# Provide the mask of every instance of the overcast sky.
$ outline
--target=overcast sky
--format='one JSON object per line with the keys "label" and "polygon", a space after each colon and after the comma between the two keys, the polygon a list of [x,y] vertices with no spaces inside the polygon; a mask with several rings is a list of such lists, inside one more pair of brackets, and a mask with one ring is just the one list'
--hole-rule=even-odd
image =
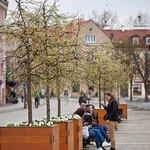
{"label": "overcast sky", "polygon": [[[126,20],[124,19],[129,17],[127,16],[134,15],[134,16],[140,11],[144,13],[146,12],[150,14],[150,0],[59,0],[58,4],[60,5],[59,9],[63,12],[68,12],[71,14],[76,14],[79,12],[85,15],[85,19],[89,19],[89,15],[93,10],[97,10],[98,15],[99,14],[105,10],[110,10],[114,12],[117,12],[117,16],[118,15],[120,20]],[[13,10],[16,8],[16,4],[15,0],[8,0],[9,2],[8,10],[9,9]],[[50,1],[53,2],[53,0],[48,0],[50,3]],[[43,1],[45,0],[40,0]]]}

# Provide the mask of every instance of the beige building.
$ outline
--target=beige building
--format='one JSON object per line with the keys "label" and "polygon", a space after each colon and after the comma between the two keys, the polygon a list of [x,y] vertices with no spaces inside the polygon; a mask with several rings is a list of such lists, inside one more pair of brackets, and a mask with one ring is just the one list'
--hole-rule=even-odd
{"label": "beige building", "polygon": [[[101,51],[102,47],[103,47],[111,42],[111,41],[108,35],[103,32],[96,23],[95,23],[90,19],[91,20],[82,21],[77,24],[77,25],[79,24],[81,28],[80,29],[80,39],[78,43],[78,45],[81,45],[83,49],[83,52],[85,49],[87,53],[89,54],[84,56],[88,58],[84,58],[89,60],[91,60],[94,54],[94,52],[99,51]],[[71,92],[70,90],[71,96],[72,97],[79,97],[79,94],[82,90],[85,93],[89,91],[89,88],[87,84],[80,82],[77,86],[75,91],[73,88]],[[95,91],[91,94],[95,94],[96,92],[96,90],[93,90]]]}
{"label": "beige building", "polygon": [[[79,27],[80,25],[79,34],[80,39],[78,42],[79,47],[82,47],[82,51],[86,51],[85,59],[89,59],[90,60],[92,56],[95,51],[100,51],[101,49],[101,47],[105,47],[105,45],[109,44],[111,40],[110,39],[95,23],[91,20],[86,20],[88,21],[82,21],[74,24],[72,27],[74,30],[74,25],[77,26],[78,26],[79,23]],[[68,89],[70,90],[68,91],[71,97],[79,97],[80,90],[81,91],[85,91],[83,92],[89,91],[88,85],[84,83],[81,82],[76,85],[76,91],[73,87],[73,83],[71,83],[72,89]],[[14,70],[15,66],[17,65],[15,60],[11,60],[11,62],[7,62],[7,71],[11,71]],[[17,43],[13,43],[12,45],[7,45],[6,48],[7,51],[11,51],[12,49],[16,49],[18,45]],[[10,82],[7,85],[12,86],[16,83],[14,82]],[[14,81],[16,81],[15,77],[14,76]],[[95,90],[93,94],[95,94],[96,91]],[[12,85],[10,85],[10,83],[12,83]],[[68,90],[67,88],[64,90]]]}

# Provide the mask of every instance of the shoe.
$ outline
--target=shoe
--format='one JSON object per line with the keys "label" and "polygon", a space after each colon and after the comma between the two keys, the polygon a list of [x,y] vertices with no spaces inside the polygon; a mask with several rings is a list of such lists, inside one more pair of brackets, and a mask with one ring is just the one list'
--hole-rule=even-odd
{"label": "shoe", "polygon": [[90,142],[90,144],[95,145],[97,144],[94,142]]}
{"label": "shoe", "polygon": [[104,150],[107,150],[103,147],[100,147]]}
{"label": "shoe", "polygon": [[108,135],[105,136],[106,142],[110,143],[110,139]]}
{"label": "shoe", "polygon": [[101,147],[96,150],[103,150]]}
{"label": "shoe", "polygon": [[114,150],[116,149],[111,147],[110,150]]}
{"label": "shoe", "polygon": [[104,142],[102,143],[102,147],[110,147],[112,145],[110,143]]}

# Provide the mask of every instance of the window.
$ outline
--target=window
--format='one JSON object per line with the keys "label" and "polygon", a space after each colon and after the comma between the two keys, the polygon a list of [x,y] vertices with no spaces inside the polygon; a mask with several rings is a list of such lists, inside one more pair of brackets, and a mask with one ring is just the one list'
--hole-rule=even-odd
{"label": "window", "polygon": [[141,90],[142,92],[141,84],[133,84],[133,95],[136,96],[140,96],[142,94]]}
{"label": "window", "polygon": [[86,42],[89,43],[95,43],[96,42],[96,38],[95,35],[86,35]]}
{"label": "window", "polygon": [[133,44],[139,44],[139,38],[133,38]]}
{"label": "window", "polygon": [[147,38],[146,39],[146,44],[150,44],[150,37],[149,37]]}
{"label": "window", "polygon": [[147,57],[150,58],[150,54],[148,52]]}

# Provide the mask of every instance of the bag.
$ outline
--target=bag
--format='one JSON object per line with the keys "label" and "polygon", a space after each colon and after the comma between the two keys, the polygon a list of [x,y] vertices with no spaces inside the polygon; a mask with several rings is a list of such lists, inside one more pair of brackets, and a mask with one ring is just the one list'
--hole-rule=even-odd
{"label": "bag", "polygon": [[107,118],[107,113],[103,116],[103,120],[105,120],[106,122]]}
{"label": "bag", "polygon": [[89,137],[89,133],[88,128],[87,126],[83,126],[82,128],[82,132],[83,138],[87,139]]}

